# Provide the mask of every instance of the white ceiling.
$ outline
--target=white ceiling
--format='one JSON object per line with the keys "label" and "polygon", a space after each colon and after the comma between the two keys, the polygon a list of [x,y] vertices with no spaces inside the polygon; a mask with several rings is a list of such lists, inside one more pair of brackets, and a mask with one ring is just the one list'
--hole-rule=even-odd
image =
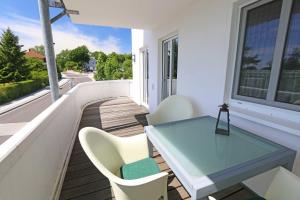
{"label": "white ceiling", "polygon": [[67,10],[79,10],[79,15],[70,15],[71,19],[73,23],[96,25],[119,27],[133,28],[146,29],[152,29],[157,27],[165,23],[168,23],[168,21],[180,14],[181,11],[192,2],[197,0],[63,0]]}

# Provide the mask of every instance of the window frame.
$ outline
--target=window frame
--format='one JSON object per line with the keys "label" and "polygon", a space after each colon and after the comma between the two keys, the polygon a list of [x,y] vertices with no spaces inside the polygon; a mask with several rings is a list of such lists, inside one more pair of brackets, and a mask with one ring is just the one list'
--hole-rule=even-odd
{"label": "window frame", "polygon": [[276,101],[276,95],[278,87],[280,77],[282,60],[288,37],[289,26],[291,21],[292,12],[293,4],[294,0],[282,0],[282,6],[280,16],[278,29],[274,51],[271,71],[267,95],[266,99],[260,99],[252,97],[243,96],[238,94],[238,89],[240,78],[242,56],[244,45],[245,39],[247,18],[249,10],[253,9],[272,2],[276,0],[259,0],[240,7],[238,27],[236,52],[234,64],[234,73],[231,94],[231,99],[238,100],[265,105],[295,111],[300,111],[300,105],[297,105],[281,102]]}
{"label": "window frame", "polygon": [[[173,84],[172,86],[173,74],[174,66],[172,66],[173,61],[174,57],[173,51],[172,51],[171,50],[170,61],[169,73],[170,79],[169,88],[166,89],[169,90],[169,95],[168,93],[166,97],[164,97],[164,91],[163,82],[165,74],[164,67],[165,63],[164,48],[164,44],[168,42],[171,42],[172,50],[173,50],[173,41],[176,38],[178,43],[179,39],[178,33],[175,34],[172,34],[169,36],[161,40],[161,62],[162,60],[161,67],[162,71],[161,76],[161,85],[160,98],[160,102],[162,101],[169,96],[173,95],[172,94]],[[178,55],[177,56],[177,74],[178,72]],[[176,53],[179,54],[178,52]]]}

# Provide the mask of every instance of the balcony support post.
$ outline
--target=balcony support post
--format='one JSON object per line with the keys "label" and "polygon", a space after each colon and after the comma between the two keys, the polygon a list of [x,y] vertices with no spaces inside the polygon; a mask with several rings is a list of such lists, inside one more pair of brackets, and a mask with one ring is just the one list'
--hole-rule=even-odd
{"label": "balcony support post", "polygon": [[53,39],[51,26],[49,10],[49,5],[48,0],[38,0],[39,5],[39,9],[40,19],[42,29],[43,41],[45,49],[45,54],[46,58],[48,75],[49,79],[50,87],[51,92],[52,102],[56,101],[59,97],[59,91],[58,78],[56,65],[55,58]]}

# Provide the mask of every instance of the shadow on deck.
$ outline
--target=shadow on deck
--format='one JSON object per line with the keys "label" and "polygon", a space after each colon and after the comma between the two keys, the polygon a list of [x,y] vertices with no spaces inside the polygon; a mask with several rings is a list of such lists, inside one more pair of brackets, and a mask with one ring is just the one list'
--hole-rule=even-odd
{"label": "shadow on deck", "polygon": [[[128,98],[115,98],[117,99],[104,100],[86,107],[82,115],[79,130],[84,127],[94,127],[99,128],[118,136],[128,136],[143,133],[143,126],[148,125],[145,116],[148,112],[145,108],[138,105]],[[109,182],[93,165],[83,151],[77,138],[74,145],[67,171],[60,196],[60,200],[105,200],[114,199]],[[168,188],[168,199],[171,200],[191,199],[189,195],[171,170],[160,155],[156,152],[154,152],[154,157],[161,170],[169,173]],[[212,196],[218,200],[238,200],[246,199],[253,196],[253,193],[244,188],[240,185],[236,185],[232,187],[217,193]]]}

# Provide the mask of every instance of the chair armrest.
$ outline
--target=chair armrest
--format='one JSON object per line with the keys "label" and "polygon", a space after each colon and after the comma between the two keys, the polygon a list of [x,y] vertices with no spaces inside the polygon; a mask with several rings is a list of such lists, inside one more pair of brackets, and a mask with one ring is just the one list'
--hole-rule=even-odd
{"label": "chair armrest", "polygon": [[145,133],[143,133],[138,135],[127,137],[120,137],[118,143],[118,150],[125,164],[131,163],[145,158],[149,157],[149,153],[148,142],[147,137]]}
{"label": "chair armrest", "polygon": [[119,179],[115,182],[111,182],[116,198],[117,199],[133,199],[154,200],[158,200],[161,196],[165,200],[167,200],[167,187],[168,173],[164,172],[161,172],[161,173],[142,178],[134,180],[127,180]]}
{"label": "chair armrest", "polygon": [[273,200],[280,199],[299,200],[300,198],[300,190],[299,192],[300,184],[300,178],[291,172],[286,169],[282,167],[278,167],[275,175],[265,195],[266,200],[267,199],[275,199]]}

